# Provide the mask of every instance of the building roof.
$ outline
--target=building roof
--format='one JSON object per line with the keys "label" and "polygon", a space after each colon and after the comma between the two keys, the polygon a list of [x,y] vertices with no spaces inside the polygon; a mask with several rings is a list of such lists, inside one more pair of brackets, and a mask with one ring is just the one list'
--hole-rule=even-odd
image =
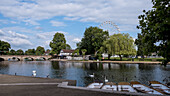
{"label": "building roof", "polygon": [[72,53],[76,50],[72,50],[62,49],[62,51],[61,49],[62,53]]}

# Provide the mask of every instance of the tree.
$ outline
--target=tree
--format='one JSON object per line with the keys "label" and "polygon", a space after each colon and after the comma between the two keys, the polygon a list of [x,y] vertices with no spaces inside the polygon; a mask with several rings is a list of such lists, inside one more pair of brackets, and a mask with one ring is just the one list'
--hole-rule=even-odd
{"label": "tree", "polygon": [[170,4],[169,0],[152,0],[153,5],[152,9],[146,12],[147,11],[143,10],[144,14],[139,16],[139,25],[136,27],[139,29],[141,29],[141,34],[140,34],[142,38],[137,38],[140,39],[141,39],[141,43],[145,45],[143,49],[140,49],[140,46],[138,49],[142,50],[146,53],[158,52],[159,54],[165,58],[165,61],[162,63],[168,63],[166,62],[170,61],[170,39],[169,35],[170,29]]}
{"label": "tree", "polygon": [[29,50],[25,51],[25,54],[28,55],[35,55],[35,49],[27,49]]}
{"label": "tree", "polygon": [[64,35],[65,34],[59,33],[57,32],[54,36],[53,40],[50,42],[50,46],[52,50],[51,49],[51,54],[57,54],[58,55],[60,53],[61,49],[65,49],[66,47],[66,41]]}
{"label": "tree", "polygon": [[76,53],[76,55],[79,55],[79,49],[76,49],[73,53],[73,57]]}
{"label": "tree", "polygon": [[147,46],[143,43],[142,42],[142,35],[138,33],[138,39],[135,40],[135,44],[136,44],[138,48],[137,53],[138,56],[142,56],[143,60],[144,59],[144,55],[148,55],[148,53],[144,52],[144,51]]}
{"label": "tree", "polygon": [[71,50],[71,46],[68,44],[66,44],[66,48],[67,50]]}
{"label": "tree", "polygon": [[24,55],[24,53],[22,49],[20,49],[16,51],[16,54],[19,55]]}
{"label": "tree", "polygon": [[81,50],[83,57],[84,61],[85,59],[85,53],[88,51],[85,49],[81,49]]}
{"label": "tree", "polygon": [[11,55],[16,55],[16,51],[13,49],[11,49],[9,53]]}
{"label": "tree", "polygon": [[1,41],[0,39],[0,54],[6,54],[9,50],[11,47],[9,43],[4,41]]}
{"label": "tree", "polygon": [[84,36],[81,41],[81,42],[76,45],[81,49],[85,49],[87,50],[87,54],[94,54],[95,54],[95,56],[102,45],[104,40],[105,41],[108,37],[109,35],[107,31],[102,31],[104,30],[97,28],[99,27],[90,27],[86,29],[84,35]]}
{"label": "tree", "polygon": [[36,55],[42,55],[46,52],[45,51],[44,47],[38,46],[35,52]]}
{"label": "tree", "polygon": [[108,53],[108,59],[110,59],[110,56],[113,55],[119,55],[120,59],[121,60],[122,60],[122,56],[120,55],[135,55],[136,53],[136,51],[133,42],[134,44],[134,42],[133,38],[128,35],[130,34],[115,34],[111,36],[110,37],[110,38],[103,42],[103,45],[100,50],[104,52]]}

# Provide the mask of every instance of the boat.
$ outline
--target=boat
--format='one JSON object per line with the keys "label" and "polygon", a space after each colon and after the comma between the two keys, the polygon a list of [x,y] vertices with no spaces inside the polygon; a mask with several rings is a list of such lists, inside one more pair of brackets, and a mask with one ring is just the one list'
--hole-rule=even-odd
{"label": "boat", "polygon": [[150,94],[163,95],[162,93],[155,90],[156,89],[149,88],[149,86],[144,85],[137,81],[133,81],[129,83],[131,84],[131,86],[138,92]]}
{"label": "boat", "polygon": [[101,89],[111,90],[114,91],[118,91],[118,87],[117,87],[116,83],[111,82],[107,82],[106,84],[101,87]]}
{"label": "boat", "polygon": [[167,95],[170,95],[170,88],[167,86],[157,81],[149,81],[149,85],[156,90]]}
{"label": "boat", "polygon": [[129,92],[133,92],[137,93],[137,91],[129,84],[131,83],[125,82],[122,82],[118,83],[118,91]]}
{"label": "boat", "polygon": [[99,89],[103,86],[103,82],[95,81],[95,82],[88,85],[87,88],[90,88]]}

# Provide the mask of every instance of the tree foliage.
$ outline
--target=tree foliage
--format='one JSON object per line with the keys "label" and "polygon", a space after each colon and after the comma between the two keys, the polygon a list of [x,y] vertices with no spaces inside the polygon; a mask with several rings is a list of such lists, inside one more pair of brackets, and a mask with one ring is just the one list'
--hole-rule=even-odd
{"label": "tree foliage", "polygon": [[16,51],[13,49],[11,49],[9,53],[11,55],[16,55]]}
{"label": "tree foliage", "polygon": [[22,49],[18,49],[16,52],[17,55],[24,55],[24,51]]}
{"label": "tree foliage", "polygon": [[25,51],[25,54],[28,55],[35,55],[35,49],[27,49],[29,50]]}
{"label": "tree foliage", "polygon": [[[170,39],[169,35],[170,29],[170,4],[169,0],[152,0],[153,5],[153,9],[150,10],[146,12],[144,9],[143,13],[144,11],[144,14],[139,16],[139,26],[136,27],[139,29],[141,29],[141,34],[139,34],[141,38],[139,38],[137,39],[141,42],[139,43],[135,43],[137,44],[139,48],[137,49],[144,51],[144,53],[148,53],[157,52],[167,60],[165,61],[169,61],[170,59]],[[141,49],[140,45],[143,46],[145,47]]]}
{"label": "tree foliage", "polygon": [[105,41],[108,37],[109,35],[107,31],[102,31],[104,30],[97,28],[99,27],[90,27],[86,29],[84,35],[84,36],[81,41],[81,42],[76,45],[81,49],[85,49],[87,50],[87,54],[95,54],[95,56],[98,50],[99,50],[103,43],[103,41]]}
{"label": "tree foliage", "polygon": [[66,44],[66,48],[67,50],[71,50],[71,46],[68,44]]}
{"label": "tree foliage", "polygon": [[50,42],[50,46],[52,50],[51,49],[51,54],[59,54],[61,50],[62,49],[66,49],[66,41],[64,35],[65,34],[59,33],[57,32],[54,36],[52,41]]}
{"label": "tree foliage", "polygon": [[42,55],[46,52],[45,51],[44,47],[38,46],[36,49],[35,54],[38,55]]}
{"label": "tree foliage", "polygon": [[81,49],[81,50],[83,57],[84,61],[85,59],[85,55],[87,51],[86,49]]}
{"label": "tree foliage", "polygon": [[0,54],[6,54],[9,50],[11,47],[9,43],[4,41],[1,41],[0,39]]}
{"label": "tree foliage", "polygon": [[76,53],[76,55],[79,55],[79,49],[76,49],[73,53],[73,57]]}
{"label": "tree foliage", "polygon": [[121,55],[134,55],[136,54],[135,45],[134,47],[134,42],[133,38],[128,35],[130,34],[115,34],[111,36],[110,37],[110,38],[103,42],[103,46],[101,47],[101,51],[106,52],[104,53],[108,53],[110,59],[111,54],[112,55],[118,55],[120,56],[120,60],[122,59]]}
{"label": "tree foliage", "polygon": [[143,43],[142,44],[142,40],[143,36],[139,33],[138,34],[138,39],[135,40],[135,44],[136,44],[138,48],[137,53],[138,56],[142,56],[143,59],[144,57],[144,55],[148,55],[150,54],[146,51],[144,50],[147,50],[147,45]]}

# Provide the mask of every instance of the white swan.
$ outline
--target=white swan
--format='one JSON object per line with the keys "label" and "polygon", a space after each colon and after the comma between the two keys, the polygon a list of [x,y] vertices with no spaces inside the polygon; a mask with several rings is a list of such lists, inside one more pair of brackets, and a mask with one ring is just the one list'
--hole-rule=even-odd
{"label": "white swan", "polygon": [[108,82],[108,80],[105,75],[105,82]]}
{"label": "white swan", "polygon": [[90,74],[89,77],[94,78],[94,72],[91,76]]}
{"label": "white swan", "polygon": [[32,74],[35,78],[36,76],[36,70],[33,70],[32,73],[34,74]]}

